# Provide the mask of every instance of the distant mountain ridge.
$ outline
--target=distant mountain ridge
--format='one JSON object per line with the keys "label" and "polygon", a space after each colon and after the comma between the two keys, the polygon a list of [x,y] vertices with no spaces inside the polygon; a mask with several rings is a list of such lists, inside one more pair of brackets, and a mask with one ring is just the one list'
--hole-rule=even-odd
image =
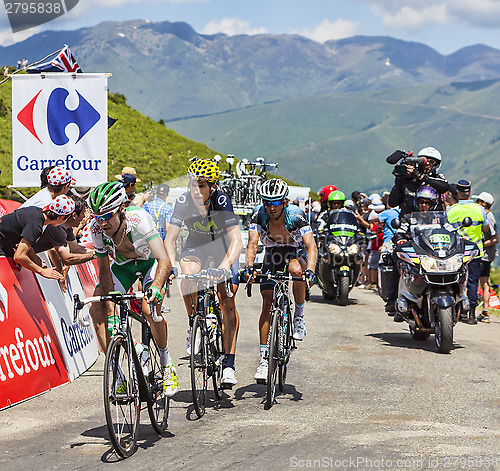
{"label": "distant mountain ridge", "polygon": [[153,118],[169,120],[238,109],[271,101],[284,101],[312,95],[354,92],[453,82],[468,82],[500,79],[500,51],[483,45],[469,46],[445,57],[424,44],[398,40],[388,37],[371,37],[359,36],[321,43],[296,35],[201,35],[186,23],[135,21],[108,22],[74,31],[47,31],[33,36],[22,42],[6,47],[0,47],[0,64],[14,65],[19,58],[27,57],[32,62],[68,43],[84,72],[112,72],[113,78],[109,80],[110,91],[123,93],[132,107]]}

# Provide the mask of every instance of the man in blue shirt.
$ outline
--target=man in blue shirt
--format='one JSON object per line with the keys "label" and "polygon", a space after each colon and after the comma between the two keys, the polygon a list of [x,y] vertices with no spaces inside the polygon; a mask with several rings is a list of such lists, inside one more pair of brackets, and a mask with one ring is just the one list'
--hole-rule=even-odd
{"label": "man in blue shirt", "polygon": [[157,186],[156,192],[156,196],[154,200],[146,203],[143,207],[152,217],[156,225],[156,229],[159,233],[162,240],[165,241],[166,231],[166,225],[168,224],[173,213],[173,207],[166,203],[169,192],[169,185],[165,183],[162,183]]}

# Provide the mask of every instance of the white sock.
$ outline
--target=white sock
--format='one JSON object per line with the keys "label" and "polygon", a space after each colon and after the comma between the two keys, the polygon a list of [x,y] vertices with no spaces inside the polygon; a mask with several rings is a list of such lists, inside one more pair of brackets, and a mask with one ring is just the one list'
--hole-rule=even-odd
{"label": "white sock", "polygon": [[299,317],[303,318],[304,316],[304,310],[305,302],[301,304],[297,303],[296,302],[295,307],[294,318]]}
{"label": "white sock", "polygon": [[261,362],[265,361],[265,356],[267,352],[267,345],[260,345],[260,362]]}
{"label": "white sock", "polygon": [[160,362],[161,366],[167,366],[171,364],[172,362],[169,352],[169,350],[168,345],[163,349],[159,348],[160,354]]}

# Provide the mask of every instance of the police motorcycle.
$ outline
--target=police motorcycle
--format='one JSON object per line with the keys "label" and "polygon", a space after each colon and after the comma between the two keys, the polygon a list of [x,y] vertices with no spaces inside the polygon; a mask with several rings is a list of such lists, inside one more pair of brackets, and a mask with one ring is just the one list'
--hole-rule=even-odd
{"label": "police motorcycle", "polygon": [[316,240],[318,248],[318,256],[316,270],[318,284],[322,291],[323,299],[328,300],[336,300],[341,307],[347,305],[349,292],[351,291],[358,279],[363,259],[361,246],[366,243],[366,237],[361,231],[353,212],[346,209],[336,209],[329,212],[326,223],[316,236]]}
{"label": "police motorcycle", "polygon": [[[396,309],[409,325],[411,336],[417,340],[425,340],[434,332],[436,345],[439,353],[449,353],[453,344],[453,328],[458,321],[461,312],[468,312],[469,304],[466,293],[467,265],[478,253],[477,245],[462,238],[449,222],[446,213],[441,211],[412,213],[408,218],[410,236],[408,241],[400,240],[394,251],[400,275],[398,295]],[[396,218],[390,225],[397,230],[401,227],[401,222]],[[461,227],[469,227],[472,223],[470,218],[465,218]]]}

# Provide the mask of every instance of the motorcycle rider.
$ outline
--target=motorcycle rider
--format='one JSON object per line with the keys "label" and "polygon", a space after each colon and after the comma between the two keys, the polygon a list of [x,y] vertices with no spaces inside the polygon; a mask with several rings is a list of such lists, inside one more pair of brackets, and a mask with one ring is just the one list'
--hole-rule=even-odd
{"label": "motorcycle rider", "polygon": [[321,213],[325,211],[328,211],[329,208],[328,199],[329,196],[332,192],[337,190],[337,187],[333,185],[327,185],[323,187],[322,187],[319,192],[320,197],[321,209]]}
{"label": "motorcycle rider", "polygon": [[[424,213],[437,210],[440,200],[440,195],[433,187],[427,186],[422,186],[417,191],[415,197],[415,206],[417,211]],[[395,246],[405,242],[411,239],[409,215],[406,217],[403,216],[400,220],[400,227],[393,236],[392,241]],[[395,289],[389,291],[390,298],[388,302],[392,302],[394,304],[397,297],[397,288],[399,280],[399,275],[396,268],[393,282]],[[400,313],[396,312],[393,318],[394,322],[403,322],[403,317]]]}
{"label": "motorcycle rider", "polygon": [[[407,165],[406,174],[400,175],[396,175],[395,182],[388,199],[388,203],[391,207],[395,207],[399,206],[401,210],[401,217],[412,212],[414,205],[414,199],[416,192],[420,187],[425,186],[432,187],[440,196],[448,191],[449,185],[444,175],[437,173],[442,161],[441,153],[435,147],[425,147],[419,151],[417,157],[423,157],[427,160],[416,167],[413,165]],[[436,210],[443,210],[442,204],[439,199]]]}
{"label": "motorcycle rider", "polygon": [[335,190],[330,193],[327,199],[328,206],[326,210],[319,214],[316,220],[317,229],[320,233],[326,224],[331,210],[337,210],[343,208],[345,201],[345,194],[339,190]]}

